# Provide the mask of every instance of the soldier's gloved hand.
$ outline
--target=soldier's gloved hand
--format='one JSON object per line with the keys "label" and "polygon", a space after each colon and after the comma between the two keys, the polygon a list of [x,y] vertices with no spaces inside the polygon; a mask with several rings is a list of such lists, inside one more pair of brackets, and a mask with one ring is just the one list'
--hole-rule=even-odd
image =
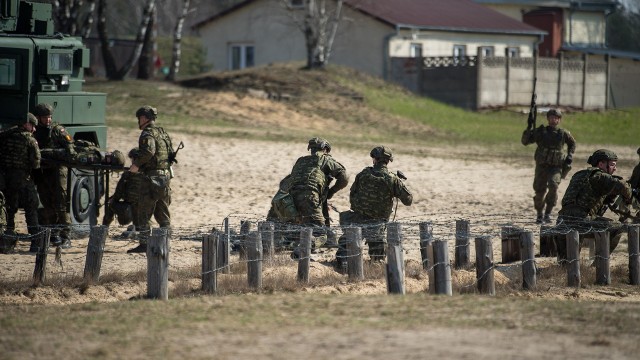
{"label": "soldier's gloved hand", "polygon": [[568,165],[572,164],[572,154],[568,154],[565,159],[565,164]]}
{"label": "soldier's gloved hand", "polygon": [[335,192],[332,187],[331,189],[328,190],[327,196],[327,200],[331,199],[335,193]]}

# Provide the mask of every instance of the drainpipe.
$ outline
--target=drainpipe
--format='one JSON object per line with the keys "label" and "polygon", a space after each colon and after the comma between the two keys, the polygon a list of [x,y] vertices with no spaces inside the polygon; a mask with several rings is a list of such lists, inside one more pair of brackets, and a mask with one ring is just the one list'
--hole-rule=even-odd
{"label": "drainpipe", "polygon": [[384,80],[389,81],[391,80],[390,67],[390,62],[391,58],[390,51],[390,41],[394,36],[398,36],[400,31],[400,27],[396,24],[395,32],[390,33],[385,36],[383,42],[383,76]]}

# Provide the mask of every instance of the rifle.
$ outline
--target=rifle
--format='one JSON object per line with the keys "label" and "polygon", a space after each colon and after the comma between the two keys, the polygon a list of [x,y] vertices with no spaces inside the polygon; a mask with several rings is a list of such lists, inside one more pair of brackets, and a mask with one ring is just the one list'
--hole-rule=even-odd
{"label": "rifle", "polygon": [[169,159],[170,165],[176,163],[178,163],[177,158],[177,154],[179,151],[179,150],[184,148],[184,145],[182,141],[181,141],[178,146],[177,149],[169,154]]}
{"label": "rifle", "polygon": [[[397,174],[398,178],[402,179],[403,180],[407,180],[407,178],[402,171],[398,170],[396,174]],[[395,221],[396,216],[397,212],[398,202],[398,198],[395,199],[396,204],[395,205],[394,216],[392,221]]]}
{"label": "rifle", "polygon": [[528,126],[527,129],[530,130],[534,129],[536,125],[537,113],[537,106],[536,102],[537,98],[536,89],[537,77],[534,77],[533,89],[530,107],[530,109],[527,122],[528,122]]}

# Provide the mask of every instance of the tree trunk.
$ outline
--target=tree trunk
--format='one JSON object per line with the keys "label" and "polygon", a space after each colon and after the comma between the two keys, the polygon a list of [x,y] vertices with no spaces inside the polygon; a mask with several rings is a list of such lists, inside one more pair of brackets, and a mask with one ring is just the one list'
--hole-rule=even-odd
{"label": "tree trunk", "polygon": [[169,81],[175,81],[179,70],[181,54],[181,44],[183,28],[183,25],[189,9],[190,5],[190,0],[184,0],[182,11],[179,17],[178,17],[174,33],[173,45],[172,58],[170,67],[170,71],[166,79]]}
{"label": "tree trunk", "polygon": [[154,77],[154,63],[157,47],[157,38],[155,30],[157,23],[157,11],[155,8],[152,12],[150,20],[147,26],[140,57],[138,61],[138,71],[137,78],[143,80],[148,80]]}
{"label": "tree trunk", "polygon": [[106,14],[107,6],[106,4],[107,0],[98,0],[98,21],[97,28],[99,36],[101,47],[102,56],[105,68],[106,76],[109,79],[114,79],[117,70],[115,59],[110,49],[108,36]]}

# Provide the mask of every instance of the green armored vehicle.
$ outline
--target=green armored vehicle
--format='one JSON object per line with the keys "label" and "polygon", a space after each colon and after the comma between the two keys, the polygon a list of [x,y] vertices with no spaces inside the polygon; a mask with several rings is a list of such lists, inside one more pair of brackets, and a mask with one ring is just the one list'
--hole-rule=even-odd
{"label": "green armored vehicle", "polygon": [[[82,90],[84,79],[84,69],[89,67],[89,49],[84,46],[81,39],[60,34],[54,34],[51,4],[30,2],[21,0],[0,0],[0,110],[0,131],[16,124],[39,103],[48,103],[54,107],[53,121],[62,124],[74,138],[91,141],[103,149],[107,147],[105,118],[106,94],[86,92]],[[73,169],[70,179],[70,199],[69,210],[74,224],[96,224],[96,202],[100,199],[101,189],[95,189],[94,172]]]}

